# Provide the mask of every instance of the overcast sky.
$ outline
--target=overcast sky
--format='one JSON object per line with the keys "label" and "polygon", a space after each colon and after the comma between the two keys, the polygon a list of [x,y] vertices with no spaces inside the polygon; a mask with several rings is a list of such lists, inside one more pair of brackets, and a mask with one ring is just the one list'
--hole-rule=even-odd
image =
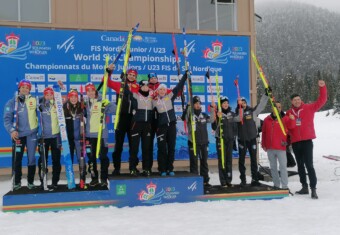
{"label": "overcast sky", "polygon": [[285,1],[298,2],[302,2],[306,3],[320,7],[325,8],[331,11],[339,12],[340,14],[340,0],[255,0],[255,4],[257,3],[279,1]]}

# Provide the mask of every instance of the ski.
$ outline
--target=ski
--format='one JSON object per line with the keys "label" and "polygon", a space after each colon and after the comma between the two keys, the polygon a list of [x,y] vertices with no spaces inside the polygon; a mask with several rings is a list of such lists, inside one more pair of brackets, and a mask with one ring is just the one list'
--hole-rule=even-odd
{"label": "ski", "polygon": [[[225,169],[224,154],[224,146],[223,129],[223,124],[222,117],[218,119],[219,133],[220,138],[221,152],[221,160],[222,168]],[[216,89],[218,104],[218,112],[222,112],[221,102],[220,95],[220,91],[218,77],[218,73],[216,73],[215,78],[216,85]]]}
{"label": "ski", "polygon": [[[117,55],[113,61],[112,64],[116,64],[119,59],[127,46],[128,40],[126,40],[120,49]],[[139,23],[137,23],[137,24],[132,30],[132,35],[136,32],[139,26]],[[102,87],[104,82],[102,81],[99,85],[97,89],[97,91],[101,91],[100,90]]]}
{"label": "ski", "polygon": [[48,190],[47,183],[47,158],[45,154],[45,146],[43,132],[43,128],[42,113],[39,108],[40,104],[39,105],[38,86],[36,82],[35,84],[35,90],[38,119],[38,123],[40,123],[40,128],[38,128],[38,150],[40,157],[41,160],[39,168],[40,169],[39,174],[40,179],[44,190]]}
{"label": "ski", "polygon": [[96,150],[96,158],[99,158],[99,155],[101,147],[102,131],[103,131],[104,123],[105,112],[104,101],[106,99],[107,87],[108,75],[108,71],[105,69],[108,67],[109,57],[108,55],[105,60],[104,79],[102,97],[101,110],[100,123],[98,131],[97,143]]}
{"label": "ski", "polygon": [[[241,98],[240,94],[240,90],[238,80],[239,80],[239,76],[237,75],[235,80],[234,81],[234,85],[235,85],[237,90],[238,100]],[[243,124],[243,110],[242,105],[238,103],[239,109],[239,115],[241,122],[242,126]]]}
{"label": "ski", "polygon": [[278,121],[283,134],[286,136],[287,135],[281,118],[279,113],[276,107],[274,97],[269,89],[269,84],[267,79],[266,78],[261,66],[260,65],[254,52],[252,50],[251,52],[252,58],[254,62],[258,72],[262,81],[266,91],[267,91],[270,102],[276,117]]}
{"label": "ski", "polygon": [[[114,129],[115,130],[117,129],[120,117],[121,106],[123,98],[125,86],[126,84],[127,75],[126,73],[130,56],[130,47],[134,30],[133,28],[129,33],[128,36],[126,50],[124,58],[123,72],[124,76],[121,81],[121,84],[119,92],[118,97],[116,112],[115,118]],[[140,24],[137,24],[137,28],[138,26]]]}
{"label": "ski", "polygon": [[332,155],[324,155],[323,157],[328,159],[336,161],[340,161],[340,156]]}
{"label": "ski", "polygon": [[86,147],[85,138],[86,134],[85,125],[84,113],[85,107],[83,93],[83,87],[81,84],[80,89],[80,98],[82,114],[81,115],[80,122],[81,140],[80,139],[81,148],[79,166],[80,176],[80,180],[79,187],[82,189],[86,188],[85,181],[86,181],[85,156],[85,145]]}
{"label": "ski", "polygon": [[[15,167],[16,157],[16,153],[21,151],[22,144],[19,138],[17,140],[13,140],[12,138],[12,180],[12,191],[14,191],[15,185],[15,173],[16,175]],[[18,116],[17,118],[18,110],[18,88],[19,90],[18,85],[19,85],[18,78],[16,78],[16,85],[17,89],[14,94],[15,99],[13,117],[13,129],[17,131],[18,125]]]}
{"label": "ski", "polygon": [[185,65],[185,69],[187,73],[187,77],[188,95],[190,104],[189,121],[190,119],[191,128],[191,132],[193,144],[193,150],[194,156],[197,156],[196,135],[195,137],[196,125],[194,114],[193,100],[192,91],[192,84],[190,68],[188,60],[188,51],[186,37],[186,32],[184,27],[182,31],[184,44],[183,51],[184,61]]}
{"label": "ski", "polygon": [[59,85],[55,85],[53,86],[54,92],[58,121],[60,130],[62,145],[62,155],[65,166],[65,170],[66,174],[68,189],[73,189],[76,187],[75,184],[75,180],[74,176],[73,165],[71,160],[70,151],[67,134],[66,129],[66,125],[63,107],[62,97]]}
{"label": "ski", "polygon": [[[173,49],[173,53],[175,57],[177,72],[178,82],[180,79],[180,74],[181,74],[179,61],[178,52],[177,48],[176,41],[174,33],[172,33]],[[184,105],[185,99],[184,92],[182,89],[181,94],[181,102],[183,112],[185,108],[185,103]],[[186,134],[187,132],[187,124],[185,118],[184,120],[184,130]]]}

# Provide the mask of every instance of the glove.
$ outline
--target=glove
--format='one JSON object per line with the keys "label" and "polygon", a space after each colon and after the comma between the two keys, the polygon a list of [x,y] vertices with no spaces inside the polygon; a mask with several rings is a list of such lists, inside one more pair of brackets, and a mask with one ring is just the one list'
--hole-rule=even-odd
{"label": "glove", "polygon": [[271,97],[272,95],[272,90],[270,86],[267,87],[269,88],[265,88],[265,95]]}
{"label": "glove", "polygon": [[110,103],[111,102],[107,99],[103,99],[105,100],[102,100],[102,106],[105,107],[109,105]]}

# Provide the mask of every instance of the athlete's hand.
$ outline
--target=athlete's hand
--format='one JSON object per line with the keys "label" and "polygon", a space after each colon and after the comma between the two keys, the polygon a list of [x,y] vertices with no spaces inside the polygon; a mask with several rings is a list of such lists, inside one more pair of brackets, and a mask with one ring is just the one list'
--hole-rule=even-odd
{"label": "athlete's hand", "polygon": [[15,141],[18,140],[18,132],[17,131],[13,131],[11,134],[11,138]]}

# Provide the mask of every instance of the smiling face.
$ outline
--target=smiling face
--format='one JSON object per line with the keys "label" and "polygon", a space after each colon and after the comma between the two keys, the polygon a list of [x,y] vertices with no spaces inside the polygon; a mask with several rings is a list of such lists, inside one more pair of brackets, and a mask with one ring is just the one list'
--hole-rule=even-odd
{"label": "smiling face", "polygon": [[86,96],[87,95],[89,99],[94,99],[96,95],[96,91],[92,89],[88,89],[86,92]]}
{"label": "smiling face", "polygon": [[132,82],[136,80],[136,74],[134,73],[128,73],[127,78],[130,82]]}
{"label": "smiling face", "polygon": [[44,96],[45,100],[53,100],[54,97],[52,93],[46,93]]}
{"label": "smiling face", "polygon": [[292,105],[297,108],[299,108],[301,106],[302,102],[301,97],[299,96],[294,97],[291,101]]}
{"label": "smiling face", "polygon": [[161,96],[165,96],[167,91],[167,89],[163,87],[162,87],[158,89],[158,94]]}
{"label": "smiling face", "polygon": [[226,109],[224,110],[228,109],[229,105],[229,102],[228,101],[224,101],[221,105],[223,109]]}
{"label": "smiling face", "polygon": [[156,84],[158,82],[158,78],[156,77],[152,77],[149,79],[149,83],[154,84]]}
{"label": "smiling face", "polygon": [[19,95],[28,95],[30,93],[30,89],[29,86],[25,85],[21,85],[23,86],[20,86],[19,91]]}
{"label": "smiling face", "polygon": [[72,97],[71,95],[69,99],[71,104],[75,105],[78,101],[78,96],[74,95],[72,95]]}

